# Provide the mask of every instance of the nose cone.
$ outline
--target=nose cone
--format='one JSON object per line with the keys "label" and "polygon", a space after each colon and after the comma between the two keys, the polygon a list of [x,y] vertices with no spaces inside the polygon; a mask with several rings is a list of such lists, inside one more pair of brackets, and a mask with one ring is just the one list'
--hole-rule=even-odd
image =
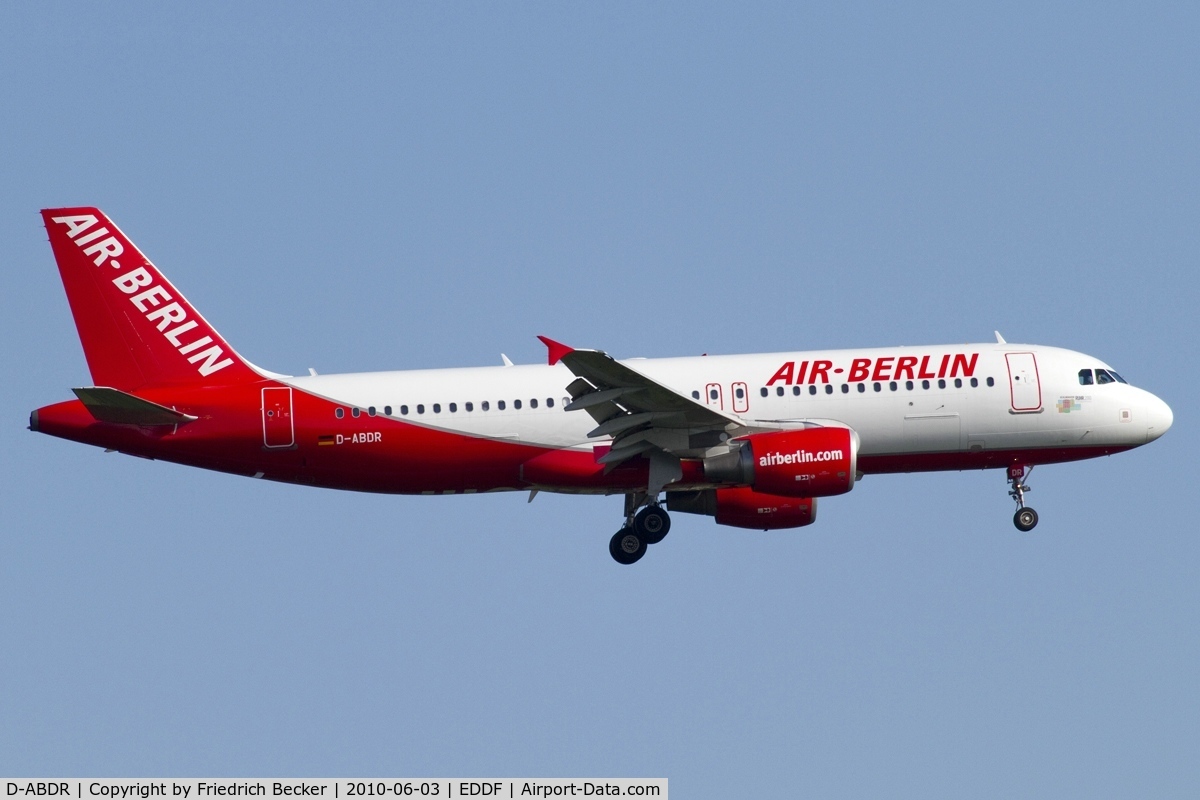
{"label": "nose cone", "polygon": [[1173,414],[1169,406],[1156,396],[1150,395],[1144,412],[1147,423],[1147,442],[1152,441],[1163,435],[1171,426],[1173,422]]}

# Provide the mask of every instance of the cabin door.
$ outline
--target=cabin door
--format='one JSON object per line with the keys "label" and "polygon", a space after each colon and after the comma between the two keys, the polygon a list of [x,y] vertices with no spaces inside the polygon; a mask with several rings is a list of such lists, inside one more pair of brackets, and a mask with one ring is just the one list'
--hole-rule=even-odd
{"label": "cabin door", "polygon": [[1034,353],[1007,353],[1006,358],[1009,373],[1011,408],[1013,412],[1034,412],[1042,409],[1040,382]]}
{"label": "cabin door", "polygon": [[295,441],[292,402],[292,388],[288,387],[262,388],[262,416],[265,448],[283,448],[293,446]]}

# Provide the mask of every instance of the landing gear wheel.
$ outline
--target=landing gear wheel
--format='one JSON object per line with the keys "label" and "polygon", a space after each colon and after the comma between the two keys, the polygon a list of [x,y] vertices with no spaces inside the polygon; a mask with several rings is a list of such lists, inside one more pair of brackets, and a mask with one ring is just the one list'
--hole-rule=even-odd
{"label": "landing gear wheel", "polygon": [[1036,511],[1031,508],[1025,507],[1018,509],[1014,516],[1013,521],[1016,528],[1023,532],[1027,532],[1033,529],[1038,523],[1038,516]]}
{"label": "landing gear wheel", "polygon": [[636,515],[633,521],[633,529],[644,542],[648,545],[656,544],[662,541],[669,532],[671,523],[668,513],[659,506],[647,506]]}
{"label": "landing gear wheel", "polygon": [[636,533],[632,527],[625,527],[620,530],[611,538],[609,546],[610,554],[614,560],[621,564],[627,565],[635,563],[645,554],[647,547],[646,542]]}

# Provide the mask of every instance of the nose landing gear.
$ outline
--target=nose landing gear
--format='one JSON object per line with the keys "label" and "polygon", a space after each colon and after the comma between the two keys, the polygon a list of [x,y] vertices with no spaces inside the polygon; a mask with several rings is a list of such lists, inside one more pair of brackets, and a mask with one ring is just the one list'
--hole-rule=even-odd
{"label": "nose landing gear", "polygon": [[671,525],[670,517],[664,508],[658,505],[657,499],[652,500],[635,514],[633,510],[646,501],[646,494],[626,494],[626,523],[611,539],[609,545],[610,555],[620,564],[633,564],[644,556],[648,546],[662,541],[669,532]]}
{"label": "nose landing gear", "polygon": [[1025,506],[1024,499],[1025,493],[1031,491],[1030,487],[1023,482],[1032,472],[1033,467],[1027,468],[1023,465],[1013,465],[1009,467],[1008,476],[1011,483],[1011,488],[1008,493],[1017,505],[1017,510],[1013,517],[1014,527],[1023,532],[1027,532],[1033,529],[1038,523],[1038,513],[1033,509]]}

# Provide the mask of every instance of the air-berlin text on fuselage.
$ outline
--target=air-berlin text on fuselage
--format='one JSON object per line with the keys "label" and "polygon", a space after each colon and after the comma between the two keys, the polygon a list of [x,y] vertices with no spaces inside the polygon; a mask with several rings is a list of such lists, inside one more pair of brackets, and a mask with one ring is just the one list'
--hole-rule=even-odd
{"label": "air-berlin text on fuselage", "polygon": [[797,450],[793,453],[773,452],[764,454],[758,458],[758,465],[761,467],[831,461],[841,461],[845,456],[841,449],[810,452],[805,450]]}
{"label": "air-berlin text on fuselage", "polygon": [[[188,312],[161,284],[155,283],[155,276],[144,267],[121,272],[112,283],[125,294],[130,295],[129,300],[180,354],[186,356],[189,363],[196,364],[200,375],[208,376],[232,364],[233,360],[227,357],[222,359],[223,351],[210,335],[204,335],[190,341],[183,341],[184,335],[199,327],[200,321],[188,318]],[[124,269],[117,258],[124,253],[124,244],[105,227],[92,230],[99,220],[94,215],[74,215],[52,218],[54,222],[67,226],[67,234],[99,268],[106,262],[115,270]]]}
{"label": "air-berlin text on fuselage", "polygon": [[938,356],[884,356],[873,358],[855,358],[851,362],[848,370],[828,360],[792,361],[785,362],[765,384],[771,386],[777,383],[788,385],[830,383],[839,380],[851,382],[932,379],[939,378],[974,377],[979,353],[964,354],[957,353]]}

